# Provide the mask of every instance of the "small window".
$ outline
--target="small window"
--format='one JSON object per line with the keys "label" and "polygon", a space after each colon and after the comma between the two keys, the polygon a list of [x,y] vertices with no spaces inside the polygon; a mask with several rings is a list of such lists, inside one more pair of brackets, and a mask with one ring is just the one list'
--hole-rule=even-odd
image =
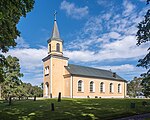
{"label": "small window", "polygon": [[113,93],[113,83],[110,83],[110,93]]}
{"label": "small window", "polygon": [[118,84],[118,93],[121,93],[121,84]]}
{"label": "small window", "polygon": [[78,83],[78,91],[81,92],[82,92],[82,88],[83,90],[82,85],[83,84],[82,80],[79,80]]}
{"label": "small window", "polygon": [[51,52],[51,44],[49,44],[49,52]]}
{"label": "small window", "polygon": [[59,52],[60,52],[60,44],[58,42],[56,45],[56,51]]}
{"label": "small window", "polygon": [[48,75],[49,73],[49,66],[46,66],[45,69],[45,75]]}
{"label": "small window", "polygon": [[100,92],[104,92],[104,83],[102,81],[100,84]]}
{"label": "small window", "polygon": [[90,92],[94,92],[94,82],[92,80],[90,83]]}

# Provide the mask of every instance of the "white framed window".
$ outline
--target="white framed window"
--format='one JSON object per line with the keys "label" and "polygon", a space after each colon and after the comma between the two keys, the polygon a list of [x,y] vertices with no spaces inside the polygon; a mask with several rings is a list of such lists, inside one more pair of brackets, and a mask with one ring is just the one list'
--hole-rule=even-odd
{"label": "white framed window", "polygon": [[90,84],[90,92],[95,92],[95,86],[93,81],[91,81]]}
{"label": "white framed window", "polygon": [[101,82],[100,85],[100,92],[105,92],[105,86],[104,82]]}
{"label": "white framed window", "polygon": [[114,88],[113,83],[110,83],[110,93],[113,93],[114,92]]}
{"label": "white framed window", "polygon": [[121,84],[118,84],[118,93],[121,93]]}
{"label": "white framed window", "polygon": [[84,92],[84,84],[82,80],[79,80],[78,83],[78,92]]}
{"label": "white framed window", "polygon": [[49,73],[49,66],[46,66],[45,69],[45,75],[48,75]]}

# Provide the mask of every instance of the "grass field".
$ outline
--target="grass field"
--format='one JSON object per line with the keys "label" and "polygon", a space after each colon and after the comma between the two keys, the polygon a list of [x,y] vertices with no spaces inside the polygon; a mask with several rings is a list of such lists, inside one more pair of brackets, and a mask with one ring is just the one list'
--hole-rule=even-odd
{"label": "grass field", "polygon": [[[62,99],[62,101],[57,103],[57,99],[42,99],[44,100],[39,100],[35,101],[31,100],[13,101],[13,103],[10,107],[6,102],[1,100],[0,103],[0,120],[51,120],[56,119],[65,120],[90,120],[99,119],[101,120],[118,118],[135,114],[138,114],[150,112],[150,100],[134,99]],[[51,103],[54,103],[55,107],[55,111],[51,111]],[[147,101],[149,105],[145,106],[141,105],[143,101]],[[134,102],[136,107],[134,108],[130,108],[131,101],[132,102]]]}

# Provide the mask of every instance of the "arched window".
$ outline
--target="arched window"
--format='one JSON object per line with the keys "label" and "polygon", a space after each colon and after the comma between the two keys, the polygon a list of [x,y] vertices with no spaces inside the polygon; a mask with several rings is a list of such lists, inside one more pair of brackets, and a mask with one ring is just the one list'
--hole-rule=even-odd
{"label": "arched window", "polygon": [[79,80],[78,83],[78,91],[81,92],[83,88],[82,89],[82,84],[83,84],[82,80]]}
{"label": "arched window", "polygon": [[49,94],[49,83],[47,81],[45,84],[45,95],[48,96]]}
{"label": "arched window", "polygon": [[118,84],[118,93],[121,93],[121,84]]}
{"label": "arched window", "polygon": [[101,82],[100,85],[100,92],[105,92],[105,87],[103,82]]}
{"label": "arched window", "polygon": [[92,80],[90,83],[90,92],[94,92],[94,82]]}
{"label": "arched window", "polygon": [[113,93],[114,92],[113,87],[113,83],[110,83],[110,92]]}
{"label": "arched window", "polygon": [[59,52],[60,52],[60,44],[58,42],[56,45],[56,51]]}
{"label": "arched window", "polygon": [[49,52],[51,52],[51,44],[49,44]]}

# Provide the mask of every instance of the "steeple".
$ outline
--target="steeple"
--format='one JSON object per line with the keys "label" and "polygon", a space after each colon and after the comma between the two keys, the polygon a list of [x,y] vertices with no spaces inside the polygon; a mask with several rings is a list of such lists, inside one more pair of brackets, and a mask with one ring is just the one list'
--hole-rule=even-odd
{"label": "steeple", "polygon": [[57,40],[62,41],[60,37],[59,30],[57,24],[56,18],[57,12],[55,10],[54,15],[54,24],[51,37],[48,41],[48,43],[52,40]]}
{"label": "steeple", "polygon": [[56,55],[63,56],[63,41],[61,40],[58,28],[56,18],[57,11],[56,13],[55,11],[54,16],[54,24],[51,37],[48,41],[48,54],[52,55]]}

